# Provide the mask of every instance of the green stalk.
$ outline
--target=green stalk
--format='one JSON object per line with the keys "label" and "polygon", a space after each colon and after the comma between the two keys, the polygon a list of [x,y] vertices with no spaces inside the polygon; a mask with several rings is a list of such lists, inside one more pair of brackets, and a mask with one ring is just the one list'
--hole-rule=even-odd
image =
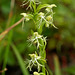
{"label": "green stalk", "polygon": [[36,13],[36,5],[34,1],[34,5],[32,2],[32,6],[34,10],[34,13]]}
{"label": "green stalk", "polygon": [[3,43],[4,45],[4,39],[1,43],[0,41],[0,65],[1,63],[3,58],[2,57],[2,53],[4,48]]}
{"label": "green stalk", "polygon": [[[44,46],[42,53],[42,58],[43,56],[45,60],[46,58],[46,52],[44,48],[45,48]],[[45,68],[42,67],[42,71],[45,75],[46,73]],[[45,67],[45,62],[43,62],[42,63]]]}
{"label": "green stalk", "polygon": [[[6,69],[7,59],[8,61],[8,56],[10,48],[10,46],[12,39],[13,32],[11,30],[8,36],[10,36],[8,38],[8,42],[5,52],[4,58],[3,69],[3,71],[5,67]],[[4,75],[5,75],[5,71],[1,74]]]}
{"label": "green stalk", "polygon": [[[40,49],[40,54],[42,58],[46,59],[46,50],[45,52],[46,43],[44,46],[44,42],[41,38],[41,43],[42,47],[41,45],[39,49]],[[42,72],[46,75],[46,70],[43,66],[42,68]],[[45,66],[45,62],[41,62],[43,63],[41,64]]]}

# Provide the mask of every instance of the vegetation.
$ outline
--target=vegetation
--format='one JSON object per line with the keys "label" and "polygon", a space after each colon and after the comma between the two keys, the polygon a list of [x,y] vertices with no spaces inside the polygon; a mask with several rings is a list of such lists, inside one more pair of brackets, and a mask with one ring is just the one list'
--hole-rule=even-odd
{"label": "vegetation", "polygon": [[[75,7],[74,5],[75,1],[73,0],[65,0],[61,1],[53,0],[41,0],[41,4],[40,2],[36,0],[37,2],[30,0],[22,2],[21,0],[8,0],[8,4],[6,0],[1,0],[0,3],[0,17],[1,15],[0,22],[0,61],[0,73],[3,75],[12,75],[10,74],[16,75],[14,74],[23,75],[31,75],[29,74],[38,75],[60,75],[74,75],[75,73],[75,58],[74,60],[75,54],[75,39],[74,23],[75,25],[74,18],[74,12]],[[54,16],[54,23],[53,20],[53,13],[54,15],[53,8],[56,13]],[[56,7],[57,5],[57,9],[52,7]],[[23,15],[23,19],[22,17]],[[21,26],[22,24],[22,28]],[[19,67],[20,65],[20,69]],[[23,12],[25,13],[22,13]]]}

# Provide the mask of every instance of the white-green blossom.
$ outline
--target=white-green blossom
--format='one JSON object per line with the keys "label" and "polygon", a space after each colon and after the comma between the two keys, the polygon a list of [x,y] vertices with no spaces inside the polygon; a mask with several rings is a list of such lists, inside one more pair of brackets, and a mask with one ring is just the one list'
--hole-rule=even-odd
{"label": "white-green blossom", "polygon": [[33,71],[33,75],[45,75],[45,74],[41,72],[42,73],[34,72]]}
{"label": "white-green blossom", "polygon": [[24,20],[22,22],[22,30],[24,27],[25,21],[28,21],[33,18],[33,15],[32,14],[22,13],[21,14],[24,18]]}
{"label": "white-green blossom", "polygon": [[46,37],[42,37],[44,36],[38,34],[38,32],[34,32],[34,33],[29,39],[30,42],[36,44],[38,49],[40,45],[41,47],[42,45],[40,41],[44,41],[42,42],[46,44]]}
{"label": "white-green blossom", "polygon": [[[45,13],[42,12],[38,13],[38,21],[37,24],[39,29],[40,27],[44,20],[45,23],[45,26],[49,28],[50,26],[50,25],[57,29],[57,28],[53,23],[53,14],[54,14],[52,10],[52,9],[50,11],[50,15],[49,12],[45,14]],[[50,6],[50,8],[51,8],[54,6]],[[48,8],[49,8],[49,7],[48,6]]]}
{"label": "white-green blossom", "polygon": [[[25,18],[23,19],[22,28],[24,26],[24,22],[27,21],[27,22],[32,19],[33,20],[35,25],[36,25],[35,28],[36,28],[38,32],[33,32],[33,35],[30,37],[29,37],[28,41],[32,43],[30,44],[35,44],[37,48],[38,52],[37,50],[38,54],[36,52],[32,54],[29,54],[30,58],[31,59],[26,59],[28,60],[24,62],[27,62],[25,63],[27,67],[27,70],[28,68],[31,72],[32,68],[37,67],[38,72],[33,72],[33,75],[49,75],[48,72],[45,67],[46,62],[45,58],[46,60],[46,50],[45,52],[46,44],[46,37],[45,37],[42,35],[38,34],[39,31],[39,33],[42,32],[43,26],[45,25],[47,27],[53,26],[53,27],[58,28],[56,27],[55,26],[53,23],[53,13],[54,15],[52,8],[57,6],[55,4],[49,5],[50,4],[45,4],[41,5],[41,4],[38,6],[36,5],[40,3],[38,0],[24,0],[23,4],[21,5],[23,6],[27,4],[28,5],[27,10],[29,8],[35,10],[31,12],[33,14],[21,13],[21,15]],[[43,8],[47,8],[45,10],[47,11],[43,13],[44,12],[40,12],[41,8],[42,10]]]}
{"label": "white-green blossom", "polygon": [[45,14],[41,12],[38,14],[39,16],[38,20],[39,19],[38,23],[40,24],[38,25],[40,29],[41,23],[43,23],[44,20],[45,22],[45,26],[48,27],[49,27],[50,24],[53,23],[53,18],[50,14],[49,16],[43,15]]}
{"label": "white-green blossom", "polygon": [[25,17],[23,18],[27,21],[28,21],[33,18],[33,15],[32,14],[22,13],[20,14]]}
{"label": "white-green blossom", "polygon": [[23,6],[29,3],[29,7],[28,5],[27,9],[30,8],[32,9],[32,5],[35,4],[39,4],[40,3],[39,0],[24,0],[22,6]]}
{"label": "white-green blossom", "polygon": [[42,61],[46,63],[45,59],[44,59],[40,56],[37,55],[37,53],[33,54],[29,54],[29,55],[31,59],[29,60],[28,58],[27,62],[28,60],[28,64],[27,68],[29,68],[30,72],[33,66],[37,66],[38,68],[38,72],[39,72],[41,67],[44,67],[44,65],[43,65],[38,61]]}
{"label": "white-green blossom", "polygon": [[37,72],[34,72],[33,75],[41,75]]}
{"label": "white-green blossom", "polygon": [[46,21],[45,16],[46,15],[42,12],[38,13],[38,21],[39,25],[38,23],[38,28],[40,28],[41,24],[43,21],[43,20]]}
{"label": "white-green blossom", "polygon": [[46,20],[49,21],[52,19],[52,16],[50,15],[46,17]]}
{"label": "white-green blossom", "polygon": [[50,4],[52,5],[48,5],[46,9],[47,12],[51,12],[52,8],[57,6],[54,4]]}

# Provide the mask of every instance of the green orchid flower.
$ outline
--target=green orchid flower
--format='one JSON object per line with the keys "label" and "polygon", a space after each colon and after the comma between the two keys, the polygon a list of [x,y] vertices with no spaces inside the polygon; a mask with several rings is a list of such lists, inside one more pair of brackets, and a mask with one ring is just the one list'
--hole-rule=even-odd
{"label": "green orchid flower", "polygon": [[44,59],[40,56],[39,57],[37,53],[33,54],[29,54],[29,55],[31,59],[29,60],[28,58],[27,62],[28,60],[28,64],[27,69],[28,67],[31,72],[33,66],[37,66],[38,68],[38,73],[40,71],[41,67],[43,67],[45,66],[41,64],[40,61],[42,61],[46,63],[46,60]]}

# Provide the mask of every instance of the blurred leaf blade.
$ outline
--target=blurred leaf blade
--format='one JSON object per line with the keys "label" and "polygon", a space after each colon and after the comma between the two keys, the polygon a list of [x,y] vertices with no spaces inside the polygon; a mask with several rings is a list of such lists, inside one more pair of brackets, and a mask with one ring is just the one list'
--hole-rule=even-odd
{"label": "blurred leaf blade", "polygon": [[63,71],[68,73],[71,74],[75,74],[75,64],[74,66],[68,67],[63,69]]}
{"label": "blurred leaf blade", "polygon": [[55,71],[55,75],[61,75],[61,72],[59,62],[58,58],[55,54],[54,57],[54,61]]}
{"label": "blurred leaf blade", "polygon": [[[10,46],[12,39],[13,32],[11,30],[9,33],[8,42],[5,53],[4,58],[3,69],[6,68],[7,61],[8,59],[8,55],[10,47]],[[1,74],[4,75],[5,75],[5,71]]]}
{"label": "blurred leaf blade", "polygon": [[13,43],[12,46],[14,52],[16,56],[20,66],[23,73],[23,75],[29,75],[29,74],[24,64],[24,61],[23,60],[16,47]]}
{"label": "blurred leaf blade", "polygon": [[39,10],[46,7],[50,4],[41,4],[43,5],[39,5],[37,8],[37,12],[41,11]]}

